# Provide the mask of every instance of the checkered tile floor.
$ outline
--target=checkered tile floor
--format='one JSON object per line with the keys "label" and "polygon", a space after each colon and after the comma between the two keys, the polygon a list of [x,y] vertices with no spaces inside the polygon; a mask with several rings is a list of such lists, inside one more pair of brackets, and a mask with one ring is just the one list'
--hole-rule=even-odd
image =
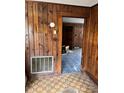
{"label": "checkered tile floor", "polygon": [[73,88],[78,89],[78,93],[98,93],[98,88],[96,84],[85,74],[87,73],[83,73],[83,74],[79,72],[80,73],[71,73],[59,75],[43,76],[33,79],[35,78],[33,78],[29,81],[27,82],[26,89],[26,93],[62,93],[60,92],[66,88],[70,87]]}

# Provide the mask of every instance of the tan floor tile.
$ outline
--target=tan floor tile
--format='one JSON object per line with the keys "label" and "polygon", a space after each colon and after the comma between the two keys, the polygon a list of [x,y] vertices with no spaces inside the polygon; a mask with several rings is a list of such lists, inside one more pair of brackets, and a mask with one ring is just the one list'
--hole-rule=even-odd
{"label": "tan floor tile", "polygon": [[37,90],[38,91],[43,91],[42,87],[38,87]]}
{"label": "tan floor tile", "polygon": [[51,91],[52,93],[56,93],[56,89],[52,89]]}
{"label": "tan floor tile", "polygon": [[35,89],[39,86],[35,84],[33,87]]}
{"label": "tan floor tile", "polygon": [[91,81],[93,80],[89,80],[91,79],[84,73],[83,74],[79,73],[72,73],[70,74],[66,74],[54,76],[44,76],[44,77],[42,76],[36,79],[37,80],[33,79],[27,83],[26,89],[26,93],[60,93],[60,91],[61,91],[65,88],[70,87],[75,88],[79,90],[79,93],[98,93],[98,88],[96,84]]}
{"label": "tan floor tile", "polygon": [[33,91],[33,89],[31,87],[29,90],[28,88],[28,93],[32,93]]}

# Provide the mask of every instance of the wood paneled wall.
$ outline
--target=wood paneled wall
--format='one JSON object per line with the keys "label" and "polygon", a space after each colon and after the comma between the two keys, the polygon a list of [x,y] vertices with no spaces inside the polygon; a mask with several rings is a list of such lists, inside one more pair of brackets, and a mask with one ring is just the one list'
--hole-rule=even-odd
{"label": "wood paneled wall", "polygon": [[88,18],[90,14],[90,9],[86,7],[82,7],[66,5],[58,4],[54,4],[42,2],[38,2],[26,1],[26,11],[25,16],[26,22],[25,27],[26,31],[25,38],[25,55],[26,67],[26,71],[29,75],[30,71],[30,60],[31,56],[45,56],[50,55],[54,56],[54,60],[55,68],[54,68],[56,73],[60,73],[61,71],[61,67],[60,63],[61,59],[61,48],[58,44],[62,43],[61,42],[61,38],[59,38],[56,40],[54,39],[55,35],[54,36],[51,28],[50,30],[49,24],[51,21],[55,22],[56,27],[58,31],[57,32],[57,37],[58,37],[62,34],[58,32],[60,31],[59,29],[61,28],[58,28],[58,24],[62,24],[61,23],[57,21],[61,19],[58,19],[59,16],[64,16],[77,17],[81,17]]}
{"label": "wood paneled wall", "polygon": [[83,41],[83,46],[84,44],[83,49],[83,65],[82,65],[85,71],[86,71],[92,76],[95,81],[99,80],[98,79],[98,5],[97,5],[93,7],[92,6],[90,13],[90,18],[87,19],[87,25],[85,25],[89,27],[86,27],[87,31],[88,32],[84,31],[83,38],[84,36]]}
{"label": "wood paneled wall", "polygon": [[[71,38],[72,36],[72,41],[70,41],[72,44],[72,48],[77,47],[78,47],[82,48],[83,44],[82,46],[83,34],[83,22],[82,24],[76,23],[63,23],[63,27],[66,26],[64,27],[68,27],[68,26],[73,28],[71,32],[72,34]],[[63,41],[65,40],[66,41],[66,37],[62,39],[64,40]],[[68,41],[67,44],[64,45],[67,45],[70,43]],[[67,35],[67,37],[69,37],[71,36],[69,35]],[[66,31],[65,30],[65,35],[66,35]],[[66,42],[65,42],[65,43],[66,43]]]}

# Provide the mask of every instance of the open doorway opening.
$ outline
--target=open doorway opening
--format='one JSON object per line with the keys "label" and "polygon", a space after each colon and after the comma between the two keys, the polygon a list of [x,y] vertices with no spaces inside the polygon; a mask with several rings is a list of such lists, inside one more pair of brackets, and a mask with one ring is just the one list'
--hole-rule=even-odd
{"label": "open doorway opening", "polygon": [[80,72],[82,55],[82,48],[83,44],[82,46],[83,40],[83,32],[84,22],[84,18],[77,18],[67,17],[63,17],[62,20],[63,25],[62,28],[62,73],[69,73],[76,72]]}

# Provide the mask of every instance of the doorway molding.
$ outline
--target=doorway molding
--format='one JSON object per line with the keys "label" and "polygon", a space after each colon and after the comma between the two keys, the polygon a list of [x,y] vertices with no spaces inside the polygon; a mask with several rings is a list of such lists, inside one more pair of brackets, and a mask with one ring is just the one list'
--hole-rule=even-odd
{"label": "doorway molding", "polygon": [[[84,27],[83,32],[88,32],[85,30],[89,30],[87,29],[88,25],[87,27],[88,23],[87,25],[88,20],[87,22],[88,17],[77,15],[79,14],[73,14],[73,15],[69,13],[64,14],[66,13],[62,14],[57,14],[57,19],[58,17],[57,21],[58,19],[58,58],[56,68],[57,73],[61,74],[62,70],[62,17],[69,17],[80,18],[84,18],[85,22],[84,23]],[[82,59],[81,62],[81,66],[82,68],[80,69],[83,69],[83,65],[85,60],[84,58],[84,57],[80,59]],[[84,51],[83,45],[82,47],[82,55],[84,54],[83,51],[84,53],[83,49]],[[82,40],[82,45],[84,43],[84,40]],[[84,35],[83,33],[83,37],[84,39]],[[83,59],[83,64],[82,62]]]}

